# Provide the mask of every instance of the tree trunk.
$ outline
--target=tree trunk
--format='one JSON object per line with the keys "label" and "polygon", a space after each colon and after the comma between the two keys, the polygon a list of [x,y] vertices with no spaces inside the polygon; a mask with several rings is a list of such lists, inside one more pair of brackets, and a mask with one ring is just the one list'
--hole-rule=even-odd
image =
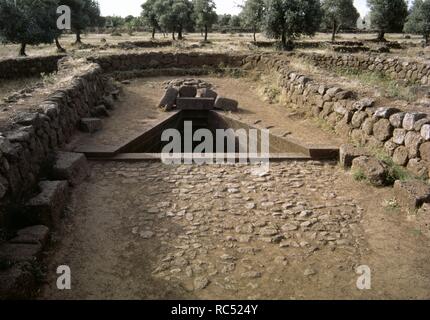
{"label": "tree trunk", "polygon": [[256,41],[256,29],[254,26],[253,31],[253,37],[255,43]]}
{"label": "tree trunk", "polygon": [[209,26],[205,25],[205,39],[204,37],[205,43],[207,41],[208,37],[208,27]]}
{"label": "tree trunk", "polygon": [[282,44],[282,48],[285,50],[287,50],[287,41],[285,32],[283,32],[282,35],[282,40],[281,38]]}
{"label": "tree trunk", "polygon": [[65,53],[66,51],[61,45],[58,39],[58,37],[55,38],[55,43],[57,48],[57,52],[61,53]]}
{"label": "tree trunk", "polygon": [[81,36],[81,32],[80,31],[76,31],[76,39],[75,44],[82,44]]}
{"label": "tree trunk", "polygon": [[428,46],[430,45],[430,34],[425,34],[424,37],[425,41],[425,45]]}
{"label": "tree trunk", "polygon": [[21,43],[20,49],[19,52],[19,56],[27,56],[26,53],[26,43]]}
{"label": "tree trunk", "polygon": [[333,23],[332,28],[333,26],[332,33],[332,42],[335,42],[336,38],[337,27],[337,23],[335,19],[334,18]]}
{"label": "tree trunk", "polygon": [[155,37],[156,30],[154,27],[152,30],[152,38],[154,41]]}
{"label": "tree trunk", "polygon": [[182,29],[182,27],[179,27],[178,32],[178,40],[183,40]]}
{"label": "tree trunk", "polygon": [[386,41],[385,38],[385,31],[381,30],[378,32],[378,36],[377,40],[381,42],[385,42]]}
{"label": "tree trunk", "polygon": [[175,31],[173,31],[172,34],[172,39],[175,40],[176,40],[175,35]]}

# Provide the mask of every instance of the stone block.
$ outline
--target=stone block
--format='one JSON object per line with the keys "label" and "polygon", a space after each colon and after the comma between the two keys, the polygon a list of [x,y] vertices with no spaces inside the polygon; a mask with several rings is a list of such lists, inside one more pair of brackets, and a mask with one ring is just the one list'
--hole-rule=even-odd
{"label": "stone block", "polygon": [[416,122],[426,117],[428,115],[421,113],[414,112],[410,113],[406,113],[404,118],[403,121],[403,128],[410,131],[410,130],[414,130],[414,125],[415,127]]}
{"label": "stone block", "polygon": [[214,99],[210,98],[185,98],[179,97],[181,98],[177,98],[177,108],[180,110],[213,110],[214,108]]}
{"label": "stone block", "polygon": [[205,98],[211,98],[215,99],[219,96],[218,95],[214,90],[207,88],[205,88],[200,91],[200,97]]}
{"label": "stone block", "polygon": [[22,244],[6,243],[0,246],[0,261],[7,264],[10,263],[12,264],[24,262],[29,262],[36,261],[39,257],[42,250],[41,244]]}
{"label": "stone block", "polygon": [[365,149],[354,146],[350,144],[345,144],[340,147],[340,163],[343,168],[350,168],[354,159],[359,157],[362,156],[368,155],[367,151]]}
{"label": "stone block", "polygon": [[94,117],[109,117],[110,115],[108,110],[107,109],[105,105],[99,105],[95,107],[91,110],[91,116]]}
{"label": "stone block", "polygon": [[376,139],[377,139],[382,142],[384,142],[391,138],[393,133],[393,128],[389,120],[385,119],[382,119],[375,123],[375,124],[373,128],[373,133]]}
{"label": "stone block", "polygon": [[101,119],[97,118],[82,118],[80,122],[80,130],[84,132],[90,133],[94,133],[101,130],[103,126],[102,121]]}
{"label": "stone block", "polygon": [[179,97],[186,97],[191,98],[196,97],[197,93],[197,87],[193,86],[191,86],[183,85],[185,86],[181,86],[179,90]]}
{"label": "stone block", "polygon": [[58,224],[68,199],[68,181],[44,181],[39,183],[39,186],[41,191],[38,195],[31,199],[29,201],[26,206],[25,223],[28,225],[34,225],[38,224],[45,225],[49,227],[52,227]]}
{"label": "stone block", "polygon": [[56,161],[53,167],[52,178],[56,180],[67,180],[73,187],[79,184],[89,176],[90,170],[85,155],[80,153],[58,152],[56,156]]}
{"label": "stone block", "polygon": [[170,110],[175,106],[177,97],[178,97],[179,91],[175,88],[171,87],[167,89],[164,95],[160,101],[158,105],[159,108],[165,108],[166,110]]}
{"label": "stone block", "polygon": [[14,244],[40,244],[42,247],[46,245],[49,237],[49,228],[45,226],[41,225],[36,225],[38,226],[33,226],[22,229],[17,232],[17,236],[8,242]]}
{"label": "stone block", "polygon": [[387,168],[385,164],[377,159],[372,157],[363,156],[357,158],[353,160],[352,171],[358,172],[362,172],[370,183],[376,186],[384,186],[387,181]]}
{"label": "stone block", "polygon": [[394,193],[397,200],[402,206],[411,210],[415,210],[421,207],[425,203],[430,203],[430,186],[425,183],[421,181],[415,180],[417,181],[396,181],[394,185]]}
{"label": "stone block", "polygon": [[217,109],[227,111],[237,112],[238,110],[238,102],[235,100],[222,97],[218,96],[216,100],[215,101],[215,109]]}

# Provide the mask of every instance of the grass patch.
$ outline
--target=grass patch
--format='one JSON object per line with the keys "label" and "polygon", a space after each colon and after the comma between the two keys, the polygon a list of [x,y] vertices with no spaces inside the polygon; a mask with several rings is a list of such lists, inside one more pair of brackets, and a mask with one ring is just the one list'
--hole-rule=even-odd
{"label": "grass patch", "polygon": [[384,200],[383,205],[386,211],[391,212],[395,212],[399,211],[401,207],[395,198],[391,199]]}
{"label": "grass patch", "polygon": [[388,98],[395,98],[405,100],[409,102],[416,101],[418,96],[409,88],[409,84],[403,85],[392,79],[380,72],[376,71],[363,71],[358,69],[337,67],[338,68],[334,68],[335,73],[341,76],[344,76],[351,79],[360,81],[362,83],[367,84],[373,86],[377,86],[380,90],[382,95]]}
{"label": "grass patch", "polygon": [[324,131],[331,133],[335,133],[335,131],[333,127],[326,121],[323,119],[315,117],[312,117],[311,119],[316,125],[318,127]]}
{"label": "grass patch", "polygon": [[353,178],[355,181],[362,182],[367,180],[367,178],[365,174],[362,169],[356,169],[358,170],[354,170],[352,173]]}
{"label": "grass patch", "polygon": [[385,163],[388,168],[387,182],[391,185],[398,180],[403,181],[407,181],[412,180],[417,178],[411,174],[407,169],[399,165],[395,164],[392,158],[387,154],[383,151],[379,149],[370,149],[371,153],[379,160]]}

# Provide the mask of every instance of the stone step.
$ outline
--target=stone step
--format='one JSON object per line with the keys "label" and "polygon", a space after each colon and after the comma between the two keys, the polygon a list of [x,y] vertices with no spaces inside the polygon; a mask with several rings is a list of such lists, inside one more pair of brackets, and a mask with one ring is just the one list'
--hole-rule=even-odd
{"label": "stone step", "polygon": [[80,123],[79,127],[81,131],[89,133],[94,133],[98,131],[102,130],[103,127],[102,120],[98,118],[82,118],[80,122]]}
{"label": "stone step", "polygon": [[45,226],[41,225],[37,225],[19,230],[16,237],[9,241],[9,243],[16,244],[39,244],[45,246],[48,240],[49,236],[49,228]]}
{"label": "stone step", "polygon": [[45,225],[49,227],[53,227],[58,224],[68,199],[68,181],[44,181],[39,183],[39,185],[41,192],[36,196],[27,202],[24,220],[27,225],[39,225],[37,224]]}
{"label": "stone step", "polygon": [[0,246],[0,262],[13,265],[14,264],[24,262],[32,262],[37,261],[40,256],[42,249],[42,244],[22,244],[6,243]]}
{"label": "stone step", "polygon": [[90,172],[87,160],[84,154],[80,153],[62,152],[58,152],[56,156],[56,161],[53,167],[52,178],[56,180],[67,180],[73,187],[79,184],[89,176]]}

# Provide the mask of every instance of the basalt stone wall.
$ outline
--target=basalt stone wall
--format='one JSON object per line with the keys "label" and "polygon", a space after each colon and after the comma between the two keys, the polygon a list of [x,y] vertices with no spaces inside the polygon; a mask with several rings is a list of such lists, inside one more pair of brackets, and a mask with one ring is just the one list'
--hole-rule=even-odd
{"label": "basalt stone wall", "polygon": [[0,79],[13,79],[25,77],[36,76],[40,75],[42,72],[47,73],[51,73],[57,70],[57,64],[60,59],[64,57],[64,55],[54,55],[52,56],[31,57],[27,57],[12,59],[4,59],[0,60]]}
{"label": "basalt stone wall", "polygon": [[103,71],[108,73],[151,69],[186,68],[198,68],[209,67],[216,68],[221,66],[236,67],[240,67],[245,56],[241,55],[216,54],[204,53],[168,53],[153,52],[149,53],[123,54],[111,55],[107,55],[95,57],[90,57],[88,61],[96,62],[102,67]]}
{"label": "basalt stone wall", "polygon": [[344,55],[340,54],[336,55],[332,55],[312,53],[298,53],[297,56],[306,60],[315,66],[328,69],[335,67],[333,66],[348,68],[352,68],[365,71],[375,71],[380,72],[393,79],[398,80],[403,80],[413,84],[430,85],[430,63],[411,62],[407,62],[391,58],[383,58],[371,55]]}
{"label": "basalt stone wall", "polygon": [[374,107],[374,101],[367,97],[359,97],[353,92],[344,90],[338,87],[324,85],[315,81],[304,75],[291,70],[286,59],[279,55],[255,55],[245,59],[245,68],[262,70],[269,72],[275,72],[278,77],[278,85],[282,90],[282,97],[287,103],[292,104],[301,109],[310,116],[318,117],[326,121],[337,134],[348,137],[359,144],[383,149],[393,159],[396,164],[406,167],[418,176],[424,176],[428,177],[430,165],[430,115],[416,112],[403,112],[395,108],[385,107]]}
{"label": "basalt stone wall", "polygon": [[10,120],[10,124],[0,132],[0,228],[4,223],[4,219],[7,211],[11,204],[19,203],[31,193],[38,180],[41,170],[49,161],[53,152],[69,141],[80,119],[89,115],[92,108],[98,105],[106,95],[108,81],[97,64],[91,64],[82,73],[77,75],[64,87],[54,92],[41,103],[33,108],[31,112],[19,113]]}

